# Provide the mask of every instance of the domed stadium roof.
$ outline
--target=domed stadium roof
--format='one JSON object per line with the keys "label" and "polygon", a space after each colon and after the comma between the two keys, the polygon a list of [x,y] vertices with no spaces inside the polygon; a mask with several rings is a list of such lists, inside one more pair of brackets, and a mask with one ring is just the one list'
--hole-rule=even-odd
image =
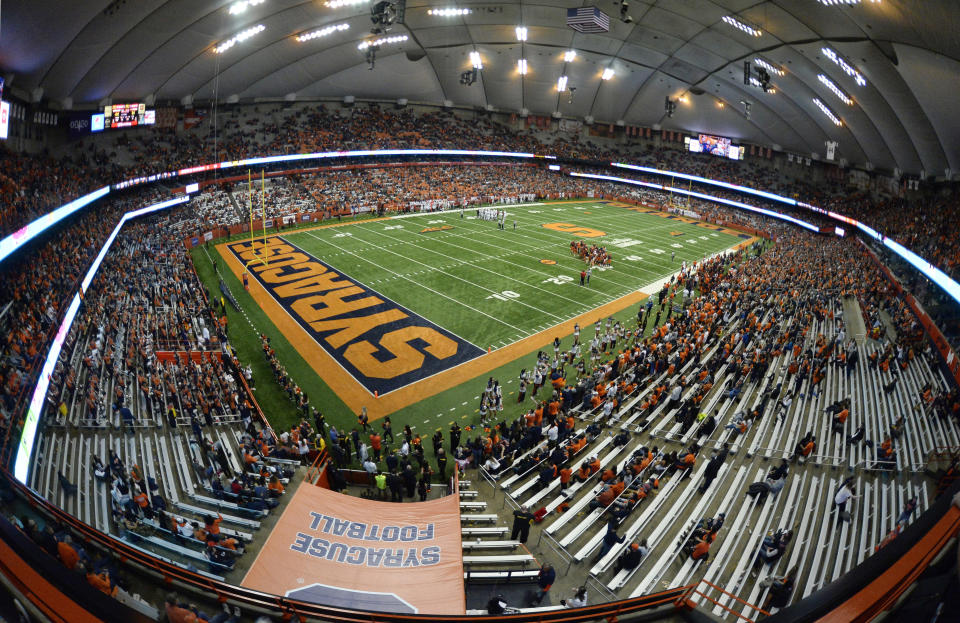
{"label": "domed stadium roof", "polygon": [[[939,176],[960,166],[960,119],[952,108],[960,88],[960,4],[947,0],[914,3],[901,0],[630,0],[625,9],[620,2],[598,1],[595,6],[609,17],[608,32],[581,33],[567,25],[567,9],[593,7],[590,3],[513,1],[441,3],[407,0],[403,17],[384,34],[371,35],[371,1],[333,6],[319,0],[117,0],[113,2],[24,0],[4,4],[0,64],[11,85],[41,98],[78,107],[103,101],[182,100],[339,97],[346,96],[487,107],[498,110],[567,117],[715,134],[822,158],[827,140],[838,142],[838,156],[853,165]],[[406,36],[405,40],[380,44],[372,71],[361,43],[378,38]],[[472,85],[461,84],[461,75],[470,69],[473,50],[483,66]],[[744,85],[744,61],[749,61],[755,84]],[[217,53],[217,49],[241,33],[254,33]],[[300,42],[296,37],[339,24],[315,37]],[[762,91],[760,69],[768,72],[770,92]],[[677,103],[672,118],[666,114],[666,97]],[[567,75],[566,92],[558,92],[559,77]],[[527,28],[526,41],[519,41],[517,26]],[[517,62],[527,60],[527,73],[521,76]]]}

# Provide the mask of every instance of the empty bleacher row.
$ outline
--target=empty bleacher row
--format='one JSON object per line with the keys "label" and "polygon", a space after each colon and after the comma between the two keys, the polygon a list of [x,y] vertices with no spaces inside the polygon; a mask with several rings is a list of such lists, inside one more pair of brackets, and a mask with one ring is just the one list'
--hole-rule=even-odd
{"label": "empty bleacher row", "polygon": [[[938,447],[957,445],[956,421],[942,407],[951,388],[924,345],[896,332],[893,322],[859,342],[850,338],[843,310],[859,310],[859,301],[882,308],[885,320],[890,301],[856,288],[813,289],[802,277],[789,289],[751,283],[762,270],[776,273],[785,262],[809,261],[814,249],[801,239],[778,241],[788,250],[798,244],[793,257],[771,253],[752,259],[717,260],[719,270],[705,262],[690,278],[706,286],[683,314],[688,319],[715,305],[719,310],[715,335],[709,322],[698,328],[708,334],[684,362],[675,348],[657,365],[655,355],[668,341],[679,347],[692,325],[679,320],[635,346],[621,370],[638,381],[608,416],[596,401],[575,404],[570,410],[586,428],[588,444],[559,465],[555,476],[524,459],[537,456],[538,445],[505,461],[498,474],[487,473],[512,507],[527,506],[542,522],[541,533],[565,559],[581,564],[569,572],[591,576],[622,599],[705,579],[730,593],[715,592],[714,615],[731,618],[728,607],[752,618],[757,612],[730,596],[771,610],[812,593],[862,562],[932,502],[933,486],[922,473],[930,454]],[[824,240],[826,251],[841,270],[853,270],[857,250]],[[790,571],[793,590],[784,601],[769,588]],[[562,468],[579,464],[589,456],[587,478],[564,477]],[[835,497],[849,474],[852,499],[841,510]],[[623,568],[632,543],[645,553],[637,566]],[[710,486],[704,488],[710,453],[721,455]],[[784,543],[765,563],[759,553],[782,538]],[[706,541],[708,556],[691,556],[696,539]],[[698,530],[712,520],[723,522],[719,531]],[[718,298],[711,277],[723,274]],[[591,378],[602,391],[610,379]]]}

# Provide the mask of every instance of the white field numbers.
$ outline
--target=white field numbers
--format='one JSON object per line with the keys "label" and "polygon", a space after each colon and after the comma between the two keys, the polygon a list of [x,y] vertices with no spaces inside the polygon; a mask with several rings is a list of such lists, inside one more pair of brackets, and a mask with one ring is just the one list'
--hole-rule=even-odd
{"label": "white field numbers", "polygon": [[492,299],[504,301],[511,299],[515,299],[520,297],[519,293],[510,290],[506,290],[499,293],[495,293],[490,295],[485,298],[488,299]]}

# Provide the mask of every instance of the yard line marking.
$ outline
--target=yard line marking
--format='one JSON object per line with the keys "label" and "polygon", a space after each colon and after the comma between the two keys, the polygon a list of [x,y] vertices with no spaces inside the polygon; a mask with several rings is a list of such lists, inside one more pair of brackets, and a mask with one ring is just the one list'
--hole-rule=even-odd
{"label": "yard line marking", "polygon": [[[381,266],[370,260],[362,257],[350,251],[345,251],[352,255],[382,269],[402,277],[408,281],[451,301],[489,318],[505,326],[507,326],[520,332],[520,328],[499,319],[445,294],[437,291],[425,285],[394,272],[388,268]],[[326,241],[309,231],[304,233],[306,233],[326,244],[333,246],[333,243]],[[464,341],[469,343],[468,339]],[[452,334],[456,334],[451,331]]]}
{"label": "yard line marking", "polygon": [[[546,245],[556,244],[556,237],[545,238],[525,235],[518,232],[513,232],[509,235],[533,240],[540,244],[530,244],[511,238],[510,243],[534,250],[530,253],[516,251],[516,253],[538,260],[542,258]],[[558,264],[563,268],[579,272],[584,265],[582,261],[572,256],[566,250],[558,256]],[[448,237],[455,237],[468,238],[472,241],[491,246],[501,246],[479,240],[472,235],[454,234],[448,234]],[[476,234],[487,235],[499,235],[494,231],[489,231],[484,227],[470,229]],[[605,279],[610,282],[625,287],[630,287],[634,284],[623,283],[616,279],[611,279],[609,274]],[[614,273],[618,275],[625,275],[624,271],[614,269]]]}
{"label": "yard line marking", "polygon": [[[494,274],[506,279],[541,291],[568,301],[584,309],[590,309],[592,306],[582,301],[575,300],[553,291],[542,288],[536,285],[525,282],[482,267],[471,261],[462,261],[450,267],[468,264],[473,268]],[[488,259],[496,259],[500,262],[518,267],[532,273],[538,273],[547,277],[554,277],[553,274],[506,260],[501,257],[484,253],[475,249],[470,250]],[[412,245],[417,248],[432,252],[450,259],[457,259],[439,251],[423,246],[416,241],[400,241],[403,243]],[[456,247],[453,243],[437,238],[430,239],[429,243],[440,243]],[[394,237],[377,231],[372,232],[377,233],[389,238]]]}
{"label": "yard line marking", "polygon": [[[644,232],[658,232],[679,226],[689,226],[692,224],[684,223],[677,221],[671,221],[658,225],[647,225]],[[532,238],[543,240],[549,239],[564,238],[563,233],[542,230],[538,227],[533,230],[525,230],[528,231],[535,231],[540,234],[547,236],[547,238]],[[619,215],[607,214],[599,214],[595,217],[592,216],[592,220],[600,220],[613,221],[620,224],[622,220]],[[633,236],[634,232],[609,231],[607,235],[616,236]],[[604,208],[621,209],[615,206],[607,206],[596,204],[592,208],[605,213]],[[537,225],[541,224],[539,219],[526,219],[522,216],[524,212],[518,212],[521,221],[531,220],[533,224]],[[654,263],[667,267],[671,267],[674,265],[665,262],[655,261]]]}
{"label": "yard line marking", "polygon": [[[439,272],[452,278],[483,290],[493,294],[499,294],[499,292],[476,283],[467,280],[447,272],[439,270]],[[508,298],[507,301],[512,302],[537,311],[540,313],[548,315],[558,320],[562,320],[562,318],[556,315],[523,302],[517,299]],[[405,255],[393,251],[387,250],[387,252],[409,261],[419,264],[428,268],[434,268],[427,264]],[[372,233],[392,239],[397,240],[391,236],[376,231],[370,230]],[[502,321],[498,321],[504,324],[509,324]],[[422,246],[417,248],[423,250]]]}

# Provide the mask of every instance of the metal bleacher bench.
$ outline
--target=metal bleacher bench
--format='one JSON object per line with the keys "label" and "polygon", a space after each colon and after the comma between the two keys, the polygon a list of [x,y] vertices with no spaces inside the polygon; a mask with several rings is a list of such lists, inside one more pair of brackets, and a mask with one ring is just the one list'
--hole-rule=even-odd
{"label": "metal bleacher bench", "polygon": [[481,522],[485,523],[490,522],[496,522],[498,519],[498,515],[494,514],[465,514],[460,516],[461,522]]}
{"label": "metal bleacher bench", "polygon": [[170,551],[183,557],[202,562],[229,570],[228,566],[210,561],[203,553],[177,544],[160,537],[152,536],[145,536],[130,532],[124,538],[125,541],[130,541],[129,535],[134,535],[139,539],[143,541]]}
{"label": "metal bleacher bench", "polygon": [[[184,564],[161,555],[153,551],[147,550],[128,539],[123,539],[128,546],[138,550],[153,557],[168,563],[181,567],[186,568]],[[202,569],[198,569],[194,572],[205,577],[216,580],[221,582],[226,581],[224,577],[209,572]]]}
{"label": "metal bleacher bench", "polygon": [[464,565],[491,564],[517,564],[526,565],[535,559],[531,554],[509,554],[507,555],[464,555],[462,558]]}
{"label": "metal bleacher bench", "polygon": [[501,527],[465,527],[460,530],[463,537],[478,536],[502,536],[508,531],[507,527],[499,526]]}
{"label": "metal bleacher bench", "polygon": [[[174,504],[182,510],[187,511],[202,517],[215,515],[218,511],[203,508],[178,501]],[[255,520],[237,517],[230,515],[225,515],[221,514],[223,521],[238,525],[256,529],[260,528],[260,522]]]}
{"label": "metal bleacher bench", "polygon": [[268,511],[264,510],[258,510],[248,509],[241,507],[236,503],[222,500],[194,493],[193,498],[199,502],[211,505],[216,507],[239,511],[246,514],[256,517],[263,517],[268,515]]}
{"label": "metal bleacher bench", "polygon": [[486,502],[478,502],[460,501],[460,510],[485,510],[487,505]]}
{"label": "metal bleacher bench", "polygon": [[477,540],[465,541],[467,540],[462,541],[462,548],[466,550],[481,549],[515,549],[521,542],[514,540],[487,540],[475,539]]}
{"label": "metal bleacher bench", "polygon": [[534,580],[538,577],[539,569],[525,569],[523,570],[483,571],[465,571],[464,576],[464,580],[480,580],[509,581],[515,579],[530,580]]}

